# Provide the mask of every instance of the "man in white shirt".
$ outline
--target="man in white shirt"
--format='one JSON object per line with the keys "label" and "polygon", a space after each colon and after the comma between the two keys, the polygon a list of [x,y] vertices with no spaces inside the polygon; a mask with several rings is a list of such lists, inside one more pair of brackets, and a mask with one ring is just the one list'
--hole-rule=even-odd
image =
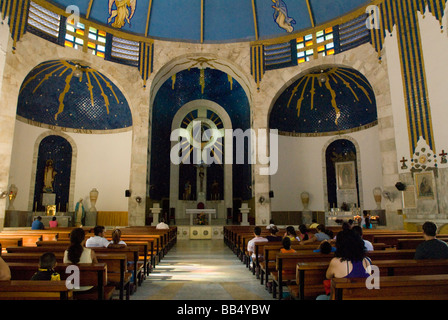
{"label": "man in white shirt", "polygon": [[105,228],[102,226],[97,226],[94,228],[94,232],[95,236],[88,239],[87,240],[85,244],[86,247],[108,247],[109,243],[111,242],[104,237],[105,232]]}
{"label": "man in white shirt", "polygon": [[[247,246],[247,250],[251,259],[252,264],[253,263],[256,257],[255,254],[255,243],[258,242],[267,242],[268,240],[267,238],[259,236],[261,235],[261,228],[257,226],[254,229],[254,233],[255,237],[249,241]],[[261,258],[261,256],[258,257]]]}
{"label": "man in white shirt", "polygon": [[156,229],[169,229],[169,226],[165,223],[164,219],[160,219],[162,220],[159,222],[160,223],[156,225]]}

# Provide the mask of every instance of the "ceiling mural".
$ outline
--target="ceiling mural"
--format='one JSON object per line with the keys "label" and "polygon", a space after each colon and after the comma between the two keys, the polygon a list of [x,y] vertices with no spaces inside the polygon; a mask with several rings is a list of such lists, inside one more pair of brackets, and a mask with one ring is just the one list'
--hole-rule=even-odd
{"label": "ceiling mural", "polygon": [[362,74],[355,70],[347,68],[335,67],[310,72],[298,79],[284,91],[274,104],[270,117],[270,128],[277,129],[282,133],[291,135],[312,134],[326,134],[344,131],[357,130],[377,124],[376,100],[373,90],[367,79]]}
{"label": "ceiling mural", "polygon": [[83,65],[79,62],[63,60],[54,60],[42,63],[33,69],[24,80],[20,90],[17,113],[19,119],[38,125],[47,125],[73,129],[96,130],[111,130],[128,128],[132,126],[132,115],[128,104],[123,94],[106,76],[89,66]]}
{"label": "ceiling mural", "polygon": [[232,0],[116,0],[101,1],[79,0],[74,4],[72,0],[52,0],[47,2],[64,9],[74,5],[78,8],[81,16],[94,22],[124,31],[157,39],[212,43],[269,39],[310,28],[333,20],[369,4],[368,0],[255,0],[250,1]]}

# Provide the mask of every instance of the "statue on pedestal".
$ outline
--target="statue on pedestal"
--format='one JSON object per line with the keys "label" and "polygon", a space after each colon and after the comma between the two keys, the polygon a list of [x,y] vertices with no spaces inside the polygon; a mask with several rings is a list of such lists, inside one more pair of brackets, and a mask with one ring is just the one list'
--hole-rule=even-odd
{"label": "statue on pedestal", "polygon": [[75,207],[75,226],[78,227],[85,225],[85,219],[86,213],[82,201],[83,203],[83,199],[81,198],[77,203]]}
{"label": "statue on pedestal", "polygon": [[50,159],[46,161],[46,164],[44,172],[44,184],[43,191],[47,193],[52,193],[53,191],[53,184],[55,176],[57,173],[53,166],[53,160]]}

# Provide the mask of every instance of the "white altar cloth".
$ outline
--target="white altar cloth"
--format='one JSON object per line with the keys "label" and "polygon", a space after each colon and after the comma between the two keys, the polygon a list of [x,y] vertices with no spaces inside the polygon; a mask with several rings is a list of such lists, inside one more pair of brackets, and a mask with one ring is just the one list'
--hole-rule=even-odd
{"label": "white altar cloth", "polygon": [[211,225],[212,218],[212,214],[216,219],[216,210],[214,209],[186,209],[186,214],[190,216],[190,223],[191,227],[193,224],[193,217],[198,214],[207,214],[208,216],[208,224]]}

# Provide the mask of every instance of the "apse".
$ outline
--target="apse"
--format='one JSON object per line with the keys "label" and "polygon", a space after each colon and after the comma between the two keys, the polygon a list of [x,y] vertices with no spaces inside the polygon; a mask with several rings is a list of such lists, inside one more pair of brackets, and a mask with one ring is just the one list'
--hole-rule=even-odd
{"label": "apse", "polygon": [[367,79],[359,72],[353,69],[342,67],[328,67],[330,68],[315,69],[301,77],[283,91],[275,102],[270,115],[270,129],[278,129],[280,134],[296,136],[326,135],[359,130],[377,124],[376,100],[373,90]]}
{"label": "apse", "polygon": [[125,130],[132,127],[132,115],[127,101],[120,89],[106,76],[92,67],[76,61],[64,60],[54,60],[41,63],[28,74],[21,86],[18,102],[17,113],[18,119],[31,124],[51,126],[76,130]]}

